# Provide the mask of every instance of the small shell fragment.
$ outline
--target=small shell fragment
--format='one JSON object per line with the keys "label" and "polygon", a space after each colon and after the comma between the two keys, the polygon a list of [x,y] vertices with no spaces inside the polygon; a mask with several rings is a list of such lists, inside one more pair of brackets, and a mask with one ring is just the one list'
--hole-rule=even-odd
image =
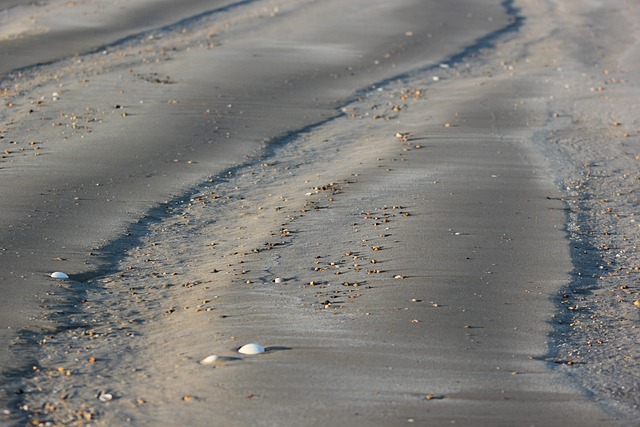
{"label": "small shell fragment", "polygon": [[113,395],[110,393],[100,393],[98,397],[99,400],[103,402],[108,402],[112,400],[113,399]]}
{"label": "small shell fragment", "polygon": [[50,277],[58,279],[69,279],[69,276],[66,274],[62,272],[55,272],[51,274]]}
{"label": "small shell fragment", "polygon": [[209,365],[213,364],[218,360],[219,356],[214,354],[215,355],[210,355],[200,361],[200,364],[205,365]]}
{"label": "small shell fragment", "polygon": [[242,346],[238,351],[239,353],[249,355],[253,355],[263,353],[265,352],[265,349],[260,345],[256,343],[252,343]]}
{"label": "small shell fragment", "polygon": [[285,279],[278,277],[273,280],[274,283],[279,284],[284,283]]}

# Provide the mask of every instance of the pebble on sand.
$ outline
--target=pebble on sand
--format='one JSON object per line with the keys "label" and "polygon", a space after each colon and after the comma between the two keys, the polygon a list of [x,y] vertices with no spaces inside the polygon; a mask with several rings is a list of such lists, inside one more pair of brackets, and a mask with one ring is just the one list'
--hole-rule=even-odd
{"label": "pebble on sand", "polygon": [[265,352],[265,349],[260,345],[255,343],[251,343],[243,346],[238,350],[239,353],[249,355],[253,355],[263,353]]}
{"label": "pebble on sand", "polygon": [[50,277],[58,279],[69,279],[69,276],[66,274],[62,272],[55,272],[51,274]]}

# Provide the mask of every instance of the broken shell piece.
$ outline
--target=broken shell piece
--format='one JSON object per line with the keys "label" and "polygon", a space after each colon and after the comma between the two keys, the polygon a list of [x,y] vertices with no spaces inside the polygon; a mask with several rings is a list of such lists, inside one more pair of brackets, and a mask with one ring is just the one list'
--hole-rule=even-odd
{"label": "broken shell piece", "polygon": [[255,343],[251,343],[243,346],[238,350],[239,353],[249,355],[253,355],[263,353],[265,352],[265,349],[260,345]]}
{"label": "broken shell piece", "polygon": [[53,272],[50,277],[58,279],[69,279],[69,276],[66,274],[62,272]]}
{"label": "broken shell piece", "polygon": [[210,365],[215,363],[219,358],[219,356],[217,355],[210,355],[200,361],[200,364],[205,365]]}
{"label": "broken shell piece", "polygon": [[273,280],[274,283],[279,284],[284,283],[285,281],[285,279],[281,278],[278,277]]}

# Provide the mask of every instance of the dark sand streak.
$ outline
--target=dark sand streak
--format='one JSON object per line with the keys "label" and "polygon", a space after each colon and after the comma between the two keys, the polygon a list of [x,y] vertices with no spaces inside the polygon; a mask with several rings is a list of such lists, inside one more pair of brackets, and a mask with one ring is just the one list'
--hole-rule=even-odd
{"label": "dark sand streak", "polygon": [[[90,27],[84,31],[76,29],[67,30],[54,27],[42,35],[0,41],[0,76],[28,71],[32,67],[40,67],[54,64],[59,61],[71,57],[79,57],[110,49],[114,49],[126,43],[139,41],[140,39],[155,33],[164,33],[173,31],[181,27],[186,27],[215,14],[229,11],[256,1],[252,0],[231,1],[227,0],[215,0],[221,5],[210,10],[212,0],[191,0],[187,2],[182,1],[178,4],[152,5],[132,11],[119,19],[117,25],[97,29]],[[179,16],[194,10],[198,13],[166,24],[167,17]],[[140,32],[140,26],[147,28]],[[154,9],[163,12],[158,14]],[[207,7],[204,11],[198,10]]]}

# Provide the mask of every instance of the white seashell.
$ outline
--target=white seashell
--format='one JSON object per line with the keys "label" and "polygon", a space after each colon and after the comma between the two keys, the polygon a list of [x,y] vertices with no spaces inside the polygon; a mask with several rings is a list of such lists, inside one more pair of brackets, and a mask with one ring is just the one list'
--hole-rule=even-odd
{"label": "white seashell", "polygon": [[112,400],[113,399],[113,395],[110,393],[100,393],[99,397],[98,397],[100,401],[104,402],[108,402]]}
{"label": "white seashell", "polygon": [[219,356],[215,355],[210,355],[200,361],[200,364],[205,365],[209,365],[213,364],[218,360]]}
{"label": "white seashell", "polygon": [[265,349],[260,345],[255,343],[251,343],[243,346],[238,350],[239,353],[249,355],[253,355],[263,353],[265,352]]}
{"label": "white seashell", "polygon": [[50,277],[58,279],[69,279],[69,276],[66,274],[62,272],[53,272]]}
{"label": "white seashell", "polygon": [[280,284],[285,282],[285,279],[281,278],[275,278],[273,283]]}

